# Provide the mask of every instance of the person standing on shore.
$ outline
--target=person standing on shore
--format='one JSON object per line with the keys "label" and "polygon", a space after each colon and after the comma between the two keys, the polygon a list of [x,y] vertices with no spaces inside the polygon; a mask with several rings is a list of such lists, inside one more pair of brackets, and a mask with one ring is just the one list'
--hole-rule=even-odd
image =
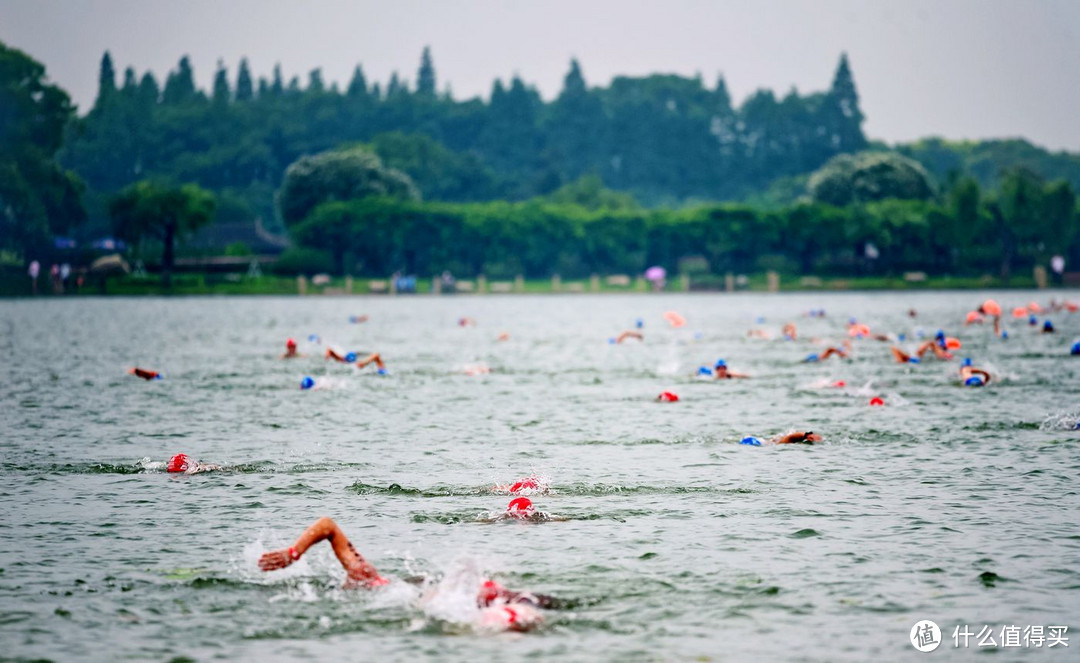
{"label": "person standing on shore", "polygon": [[36,259],[29,264],[28,270],[28,274],[31,280],[32,290],[32,294],[36,296],[38,293],[37,281],[40,273],[40,264]]}

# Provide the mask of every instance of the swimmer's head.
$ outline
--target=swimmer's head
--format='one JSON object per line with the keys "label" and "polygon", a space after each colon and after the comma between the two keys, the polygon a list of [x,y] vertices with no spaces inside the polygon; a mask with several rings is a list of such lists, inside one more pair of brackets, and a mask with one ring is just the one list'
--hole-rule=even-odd
{"label": "swimmer's head", "polygon": [[518,518],[528,518],[534,511],[534,507],[531,501],[525,497],[519,497],[510,501],[507,507],[507,513],[512,516]]}
{"label": "swimmer's head", "polygon": [[909,357],[908,362],[909,363],[916,363],[916,364],[921,362],[920,358],[916,356]]}
{"label": "swimmer's head", "polygon": [[1043,328],[1043,332],[1054,332],[1054,327],[1051,321],[1048,319],[1044,321]]}
{"label": "swimmer's head", "polygon": [[319,336],[315,334],[310,334],[307,341],[315,343],[319,342]]}
{"label": "swimmer's head", "polygon": [[300,386],[301,390],[307,390],[313,388],[315,385],[315,380],[310,376],[304,376],[301,381]]}
{"label": "swimmer's head", "polygon": [[758,446],[762,446],[762,442],[758,437],[748,436],[739,441],[741,445]]}
{"label": "swimmer's head", "polygon": [[477,595],[478,604],[485,607],[490,605],[499,598],[501,594],[505,591],[502,586],[492,580],[485,580],[481,585]]}
{"label": "swimmer's head", "polygon": [[961,362],[961,366],[972,366],[972,362],[971,358],[964,358]]}
{"label": "swimmer's head", "polygon": [[971,376],[965,380],[965,386],[980,387],[984,386],[985,383],[983,378],[980,376]]}
{"label": "swimmer's head", "polygon": [[906,339],[906,334],[902,333],[899,333],[897,337],[899,342],[904,342]]}
{"label": "swimmer's head", "polygon": [[701,366],[698,370],[698,374],[701,375],[705,375],[707,376],[712,374],[712,370],[708,368],[710,367],[705,366]]}
{"label": "swimmer's head", "polygon": [[726,368],[726,361],[723,359],[719,359],[714,363],[714,368],[718,369],[721,368]]}
{"label": "swimmer's head", "polygon": [[350,352],[345,355],[345,361],[348,363],[353,363],[357,360],[357,356],[355,352]]}
{"label": "swimmer's head", "polygon": [[1036,326],[1038,323],[1037,317],[1033,315],[1032,314],[1029,318],[1028,322],[1030,326]]}
{"label": "swimmer's head", "polygon": [[869,404],[871,406],[884,406],[884,400],[879,397],[874,397],[870,399]]}
{"label": "swimmer's head", "polygon": [[389,374],[388,370],[385,368],[378,368],[376,372],[379,376],[380,375],[384,376]]}
{"label": "swimmer's head", "polygon": [[643,328],[644,324],[644,322],[642,318],[637,318],[635,321],[635,327],[639,329]]}
{"label": "swimmer's head", "polygon": [[1080,341],[1075,342],[1070,349],[1070,354],[1075,356],[1076,355],[1080,355]]}
{"label": "swimmer's head", "polygon": [[944,341],[945,337],[944,331],[939,329],[935,334],[935,340]]}
{"label": "swimmer's head", "polygon": [[286,348],[290,350],[295,350],[297,346],[297,342],[292,338],[288,338],[286,342]]}
{"label": "swimmer's head", "polygon": [[181,473],[187,471],[192,463],[190,459],[184,452],[176,455],[169,459],[166,469],[168,473]]}
{"label": "swimmer's head", "polygon": [[537,478],[533,477],[529,477],[516,482],[510,486],[509,492],[513,493],[517,493],[524,490],[535,490],[539,489],[539,482]]}
{"label": "swimmer's head", "polygon": [[805,362],[811,363],[819,361],[819,355],[817,354],[811,354],[806,357]]}

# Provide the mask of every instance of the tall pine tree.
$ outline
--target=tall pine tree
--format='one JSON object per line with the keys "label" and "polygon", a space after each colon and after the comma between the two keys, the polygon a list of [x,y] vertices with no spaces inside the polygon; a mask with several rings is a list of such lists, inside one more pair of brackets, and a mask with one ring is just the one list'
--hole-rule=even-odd
{"label": "tall pine tree", "polygon": [[366,79],[359,63],[355,68],[351,79],[347,89],[347,95],[351,98],[360,98],[366,96],[368,91]]}
{"label": "tall pine tree", "polygon": [[116,90],[115,70],[110,53],[106,51],[101,60],[99,76],[99,88],[95,107],[102,107],[112,97]]}
{"label": "tall pine tree", "polygon": [[429,47],[425,47],[422,54],[421,63],[418,73],[417,86],[417,95],[421,98],[430,100],[435,98],[436,92],[436,76],[431,56]]}
{"label": "tall pine tree", "polygon": [[837,152],[849,152],[859,150],[866,146],[866,140],[861,128],[864,117],[859,107],[858,96],[846,53],[842,53],[837,68],[832,85],[826,97],[826,102],[823,107],[825,124],[830,133],[833,146]]}
{"label": "tall pine tree", "polygon": [[254,95],[252,79],[247,59],[243,57],[240,62],[236,85],[235,97],[237,101],[248,101],[252,99]]}
{"label": "tall pine tree", "polygon": [[231,94],[227,78],[227,71],[222,60],[219,59],[213,85],[212,98],[214,105],[220,108],[227,106],[230,100]]}
{"label": "tall pine tree", "polygon": [[167,79],[162,97],[163,103],[172,105],[188,103],[196,100],[196,91],[193,73],[189,58],[185,55],[180,60],[176,71],[170,73]]}

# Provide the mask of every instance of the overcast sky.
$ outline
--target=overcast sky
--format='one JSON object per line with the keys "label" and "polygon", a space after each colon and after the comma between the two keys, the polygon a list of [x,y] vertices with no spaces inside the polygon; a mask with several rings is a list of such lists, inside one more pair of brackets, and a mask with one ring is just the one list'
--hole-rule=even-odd
{"label": "overcast sky", "polygon": [[1022,136],[1051,149],[1080,149],[1080,1],[1062,0],[699,0],[545,0],[541,1],[363,0],[0,0],[0,40],[26,51],[45,64],[52,79],[70,92],[83,110],[92,105],[101,53],[110,49],[119,74],[125,66],[152,70],[161,82],[183,53],[191,56],[199,86],[208,87],[218,59],[224,59],[233,80],[238,60],[247,55],[255,75],[268,75],[278,61],[288,77],[322,67],[325,80],[345,86],[356,63],[362,63],[369,80],[386,81],[394,70],[413,82],[422,47],[431,47],[441,90],[450,84],[456,99],[488,94],[493,80],[518,74],[549,99],[558,93],[571,57],[578,57],[589,85],[606,85],[614,76],[656,73],[701,74],[710,86],[722,71],[737,103],[761,86],[783,94],[793,86],[804,92],[828,87],[841,51],[848,52],[870,137],[897,143],[935,134],[954,139]]}

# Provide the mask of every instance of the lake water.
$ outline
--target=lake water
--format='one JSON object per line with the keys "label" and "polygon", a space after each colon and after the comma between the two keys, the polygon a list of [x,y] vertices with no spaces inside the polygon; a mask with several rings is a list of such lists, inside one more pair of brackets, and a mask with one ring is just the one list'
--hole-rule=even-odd
{"label": "lake water", "polygon": [[[1068,429],[1080,414],[1080,358],[1067,355],[1080,330],[1080,314],[1052,316],[1059,333],[1045,336],[1009,318],[1009,340],[996,339],[988,327],[962,327],[964,313],[992,294],[1008,309],[1047,293],[997,293],[559,296],[402,298],[187,298],[11,300],[0,302],[0,533],[0,657],[115,660],[120,658],[422,660],[901,660],[916,656],[908,632],[920,618],[940,624],[945,654],[955,655],[953,627],[1014,626],[1080,625],[1080,433]],[[841,340],[849,315],[885,333],[945,330],[997,378],[983,390],[959,386],[956,361],[895,365],[884,342],[860,340],[851,360],[804,364],[816,337]],[[283,573],[263,574],[254,564],[262,551],[287,546],[320,514],[333,517],[392,584],[373,592],[341,590],[343,573],[324,542]],[[481,575],[571,601],[570,609],[547,612],[543,628],[527,634],[477,633],[467,584]],[[537,507],[568,522],[480,522],[508,502],[489,487],[533,474],[551,479],[551,493],[532,497]],[[350,350],[380,350],[392,374],[382,377],[323,360],[308,334]],[[821,432],[823,445],[740,446],[744,435],[768,436],[797,428]],[[190,477],[165,474],[164,460],[181,451],[227,470]],[[752,380],[700,381],[693,372],[721,357]],[[443,580],[442,601],[426,602],[401,577],[424,573]],[[800,325],[797,342],[747,338],[751,326],[777,332],[786,320]],[[1026,653],[1031,660],[1074,660],[1080,641]],[[642,317],[646,342],[607,342]],[[163,372],[165,379],[147,383],[124,373],[134,364]],[[310,356],[288,362],[277,358],[291,335]],[[661,315],[680,311],[688,326],[672,330]],[[318,377],[321,390],[300,391],[303,375]],[[653,401],[663,389],[680,395],[677,404]],[[466,376],[465,367],[484,363],[490,375]],[[460,316],[474,317],[477,327],[458,327]],[[823,306],[825,320],[802,315]]]}

